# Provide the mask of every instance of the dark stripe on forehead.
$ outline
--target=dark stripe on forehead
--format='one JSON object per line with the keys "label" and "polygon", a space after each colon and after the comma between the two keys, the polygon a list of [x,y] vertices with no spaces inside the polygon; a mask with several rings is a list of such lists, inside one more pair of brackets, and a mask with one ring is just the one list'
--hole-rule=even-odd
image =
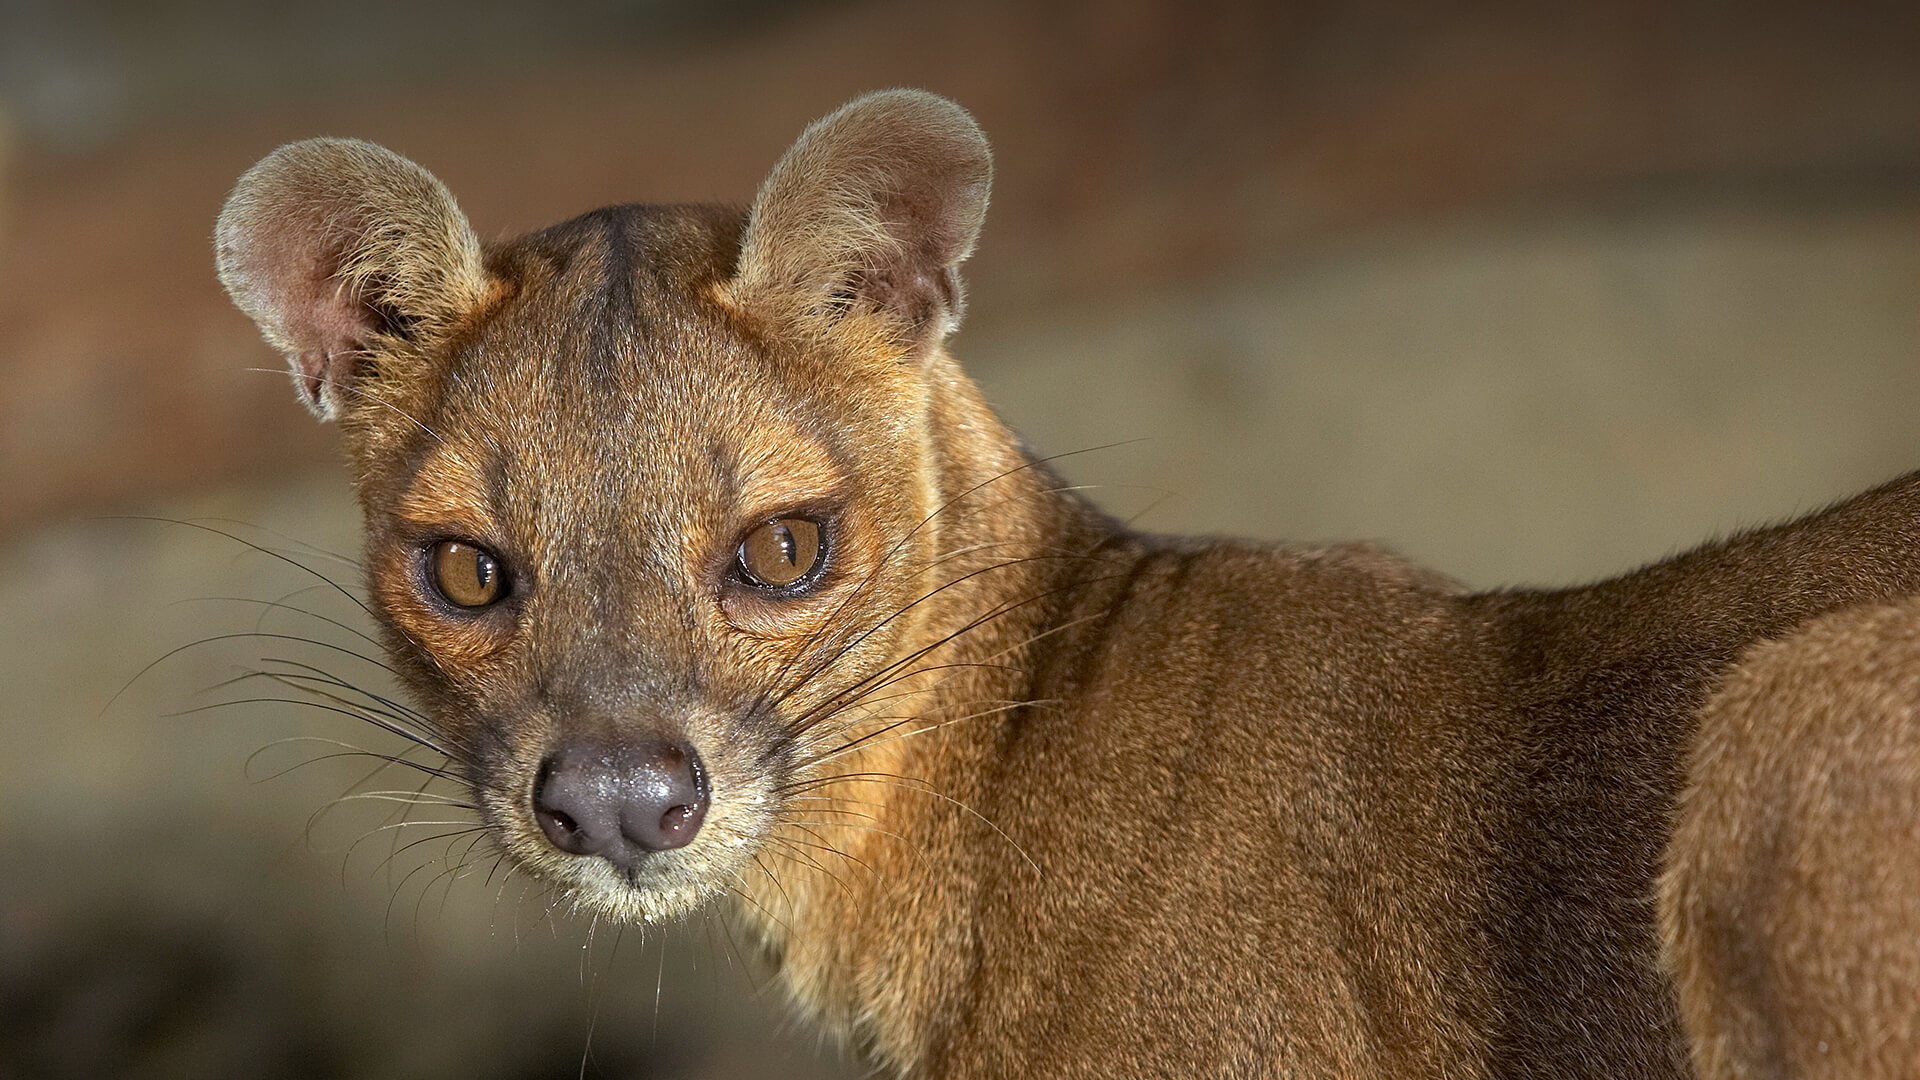
{"label": "dark stripe on forehead", "polygon": [[513,464],[510,460],[511,451],[495,442],[492,447],[494,453],[485,460],[483,467],[485,484],[490,502],[496,513],[506,514],[512,492],[510,486]]}
{"label": "dark stripe on forehead", "polygon": [[717,441],[709,443],[706,456],[713,477],[719,485],[719,496],[722,505],[736,505],[740,495],[740,481],[737,465],[735,449],[726,443]]}
{"label": "dark stripe on forehead", "polygon": [[580,312],[586,324],[586,348],[581,357],[596,398],[620,394],[620,383],[616,375],[622,344],[639,339],[634,283],[637,252],[622,209],[609,208],[587,214],[583,220],[594,225],[599,253],[597,282],[583,299]]}
{"label": "dark stripe on forehead", "polygon": [[520,257],[544,262],[549,269],[542,291],[558,336],[553,347],[543,350],[539,362],[552,377],[552,388],[564,395],[569,387],[588,391],[592,398],[617,397],[622,351],[646,336],[639,324],[636,273],[645,256],[634,226],[644,207],[616,206],[594,210],[536,233],[522,241]]}

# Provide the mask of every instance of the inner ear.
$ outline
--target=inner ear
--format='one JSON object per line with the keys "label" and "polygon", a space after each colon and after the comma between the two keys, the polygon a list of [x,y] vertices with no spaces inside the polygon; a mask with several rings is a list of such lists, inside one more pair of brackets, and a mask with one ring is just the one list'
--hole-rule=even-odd
{"label": "inner ear", "polygon": [[243,174],[216,223],[216,253],[221,280],[238,306],[257,323],[267,341],[286,355],[303,402],[324,418],[335,418],[366,391],[355,384],[380,360],[390,370],[403,358],[419,355],[487,304],[492,294],[474,233],[445,187],[425,169],[377,145],[356,140],[312,139],[282,147]]}
{"label": "inner ear", "polygon": [[963,109],[944,98],[918,90],[891,90],[863,96],[810,126],[771,172],[752,206],[737,272],[727,288],[734,301],[803,330],[828,329],[851,314],[869,312],[881,316],[890,336],[910,355],[937,345],[958,323],[964,304],[958,265],[971,254],[983,222],[991,184],[991,153],[979,127]]}

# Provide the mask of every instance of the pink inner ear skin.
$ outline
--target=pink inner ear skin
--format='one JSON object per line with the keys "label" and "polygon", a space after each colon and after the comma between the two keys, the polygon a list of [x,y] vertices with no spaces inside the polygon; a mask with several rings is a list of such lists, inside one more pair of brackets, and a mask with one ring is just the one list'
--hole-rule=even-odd
{"label": "pink inner ear skin", "polygon": [[336,218],[314,214],[284,218],[280,232],[256,230],[233,237],[221,252],[228,262],[231,286],[239,286],[272,323],[292,362],[297,390],[310,408],[324,409],[329,385],[344,387],[350,382],[355,355],[365,347],[373,327],[372,314],[350,294],[337,274],[345,259],[345,237],[328,235],[321,226],[337,224]]}
{"label": "pink inner ear skin", "polygon": [[288,329],[300,351],[297,359],[303,392],[316,405],[322,401],[328,382],[343,388],[350,383],[359,352],[365,347],[373,327],[373,318],[369,311],[345,292],[336,281],[310,282],[303,291],[311,290],[313,298],[295,308],[301,315],[289,321]]}
{"label": "pink inner ear skin", "polygon": [[[321,215],[316,208],[300,208],[312,216],[259,247],[247,271],[279,295],[272,301],[282,314],[284,330],[300,351],[299,366],[309,378],[327,378],[330,361],[365,347],[373,328],[373,316],[352,292],[341,274],[351,255],[350,249],[367,229],[367,224],[336,212]],[[347,371],[334,371],[332,377],[344,380]]]}

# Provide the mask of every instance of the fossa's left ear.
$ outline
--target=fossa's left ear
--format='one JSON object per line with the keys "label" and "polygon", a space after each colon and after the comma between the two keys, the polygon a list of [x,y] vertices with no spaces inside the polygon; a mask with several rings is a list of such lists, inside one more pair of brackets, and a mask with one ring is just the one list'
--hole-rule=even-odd
{"label": "fossa's left ear", "polygon": [[985,215],[993,171],[988,143],[969,113],[947,99],[919,90],[893,90],[864,95],[810,126],[772,171],[753,204],[738,268],[726,291],[734,302],[802,334],[830,333],[847,324],[878,319],[881,335],[906,356],[924,355],[957,326],[964,303],[958,265],[971,254]]}

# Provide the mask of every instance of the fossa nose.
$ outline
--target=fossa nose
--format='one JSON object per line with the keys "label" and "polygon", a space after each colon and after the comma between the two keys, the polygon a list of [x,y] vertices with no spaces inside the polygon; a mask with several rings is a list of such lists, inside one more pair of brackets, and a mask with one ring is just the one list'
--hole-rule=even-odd
{"label": "fossa nose", "polygon": [[656,737],[629,741],[584,738],[560,745],[543,760],[532,790],[535,817],[549,841],[566,853],[601,856],[625,872],[633,870],[650,854],[686,846],[698,833],[709,805],[710,784],[697,752],[685,742]]}

